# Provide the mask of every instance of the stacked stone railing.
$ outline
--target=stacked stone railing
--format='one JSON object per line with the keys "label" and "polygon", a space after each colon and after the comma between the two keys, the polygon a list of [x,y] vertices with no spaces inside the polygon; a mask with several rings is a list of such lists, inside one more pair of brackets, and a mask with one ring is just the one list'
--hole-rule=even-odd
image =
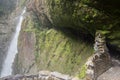
{"label": "stacked stone railing", "polygon": [[18,74],[13,76],[8,76],[0,79],[1,80],[80,80],[76,77],[73,77],[68,75],[62,74],[58,72],[54,72],[44,71],[40,71],[39,74],[33,75],[22,75]]}
{"label": "stacked stone railing", "polygon": [[98,75],[99,76],[111,67],[111,61],[109,51],[106,45],[105,36],[106,35],[104,35],[100,32],[96,32],[95,42],[94,47],[95,53],[90,57],[86,63],[87,70],[86,71],[86,80],[97,80]]}

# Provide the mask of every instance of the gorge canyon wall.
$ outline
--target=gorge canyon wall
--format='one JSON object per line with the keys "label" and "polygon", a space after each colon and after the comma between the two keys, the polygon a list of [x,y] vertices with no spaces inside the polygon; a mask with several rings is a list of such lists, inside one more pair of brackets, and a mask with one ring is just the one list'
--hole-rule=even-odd
{"label": "gorge canyon wall", "polygon": [[[118,14],[120,13],[118,8],[119,2],[111,0],[109,2],[106,0],[102,2],[98,0],[73,0],[75,1],[69,0],[32,0],[24,1],[26,0],[22,0],[20,1],[26,4],[27,8],[26,16],[22,24],[22,29],[20,33],[18,44],[18,55],[16,55],[16,56],[13,68],[13,74],[35,74],[42,70],[56,71],[67,74],[79,77],[79,78],[84,79],[86,75],[86,68],[85,64],[89,57],[94,53],[93,47],[95,35],[95,31],[99,30],[105,35],[106,39],[107,45],[110,49],[109,53],[117,53],[114,50],[118,53],[120,52],[120,42],[119,44],[120,36],[120,30],[119,26],[120,26],[119,18],[120,18]],[[113,51],[113,46],[115,48]]]}
{"label": "gorge canyon wall", "polygon": [[[93,53],[93,47],[94,39],[95,35],[94,35],[97,30],[101,30],[102,33],[106,36],[107,44],[112,44],[116,46],[119,52],[119,35],[118,36],[112,37],[113,36],[117,33],[119,34],[119,22],[118,19],[115,19],[119,12],[116,12],[112,13],[108,11],[107,10],[107,6],[101,6],[105,4],[109,5],[111,9],[119,10],[119,8],[117,8],[118,4],[114,5],[117,3],[112,3],[112,0],[108,4],[107,1],[103,2],[95,1],[93,0],[94,3],[90,3],[93,2],[88,0],[89,1],[80,0],[82,1],[76,0],[77,1],[50,0],[52,1],[44,0],[31,0],[27,5],[28,13],[23,23],[19,43],[19,53],[16,58],[15,67],[15,73],[30,73],[42,70],[59,71],[59,72],[68,74],[72,75],[76,75],[80,77],[80,78],[84,78],[85,74],[85,69],[84,65],[87,60]],[[100,4],[100,7],[96,6]],[[112,17],[108,16],[111,15]],[[113,31],[116,30],[116,32]],[[115,10],[110,10],[113,11]],[[113,25],[110,24],[115,24]],[[116,43],[113,42],[115,41]]]}
{"label": "gorge canyon wall", "polygon": [[[15,6],[15,2],[13,2],[13,0],[8,1],[4,0],[5,1],[0,0],[0,73],[1,71],[2,65],[6,55],[7,51],[9,47],[10,42],[12,38],[13,34],[15,30],[16,29],[14,29],[16,24],[15,24],[17,21],[17,19],[15,19],[16,15],[15,17],[16,14],[15,13],[17,12],[13,13],[12,12],[15,8],[16,4]],[[10,1],[11,4],[9,4]],[[12,9],[9,9],[10,8]]]}

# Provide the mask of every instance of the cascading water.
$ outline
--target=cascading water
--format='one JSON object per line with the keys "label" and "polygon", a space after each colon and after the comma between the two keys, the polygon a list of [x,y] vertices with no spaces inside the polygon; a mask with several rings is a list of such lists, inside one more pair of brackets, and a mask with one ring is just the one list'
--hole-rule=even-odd
{"label": "cascading water", "polygon": [[3,65],[0,77],[2,77],[7,76],[12,74],[12,65],[14,61],[14,59],[17,53],[18,53],[17,46],[18,39],[19,33],[21,29],[21,25],[23,20],[23,15],[26,11],[26,9],[25,7],[22,13],[19,18],[19,21],[16,27],[16,31],[14,36],[10,44],[10,47],[9,47],[7,55]]}

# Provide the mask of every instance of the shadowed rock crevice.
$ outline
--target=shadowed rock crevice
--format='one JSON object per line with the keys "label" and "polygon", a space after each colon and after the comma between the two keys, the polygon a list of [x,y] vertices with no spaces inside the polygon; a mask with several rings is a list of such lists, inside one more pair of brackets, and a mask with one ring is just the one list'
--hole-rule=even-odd
{"label": "shadowed rock crevice", "polygon": [[111,56],[112,57],[116,59],[120,60],[120,50],[117,46],[108,44],[109,52]]}

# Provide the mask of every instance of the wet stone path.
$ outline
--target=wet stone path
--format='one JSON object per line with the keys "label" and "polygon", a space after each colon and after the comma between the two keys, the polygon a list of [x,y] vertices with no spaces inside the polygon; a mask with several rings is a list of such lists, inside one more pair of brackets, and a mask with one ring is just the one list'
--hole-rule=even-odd
{"label": "wet stone path", "polygon": [[120,61],[118,60],[112,59],[112,67],[100,76],[99,76],[97,80],[120,80]]}

